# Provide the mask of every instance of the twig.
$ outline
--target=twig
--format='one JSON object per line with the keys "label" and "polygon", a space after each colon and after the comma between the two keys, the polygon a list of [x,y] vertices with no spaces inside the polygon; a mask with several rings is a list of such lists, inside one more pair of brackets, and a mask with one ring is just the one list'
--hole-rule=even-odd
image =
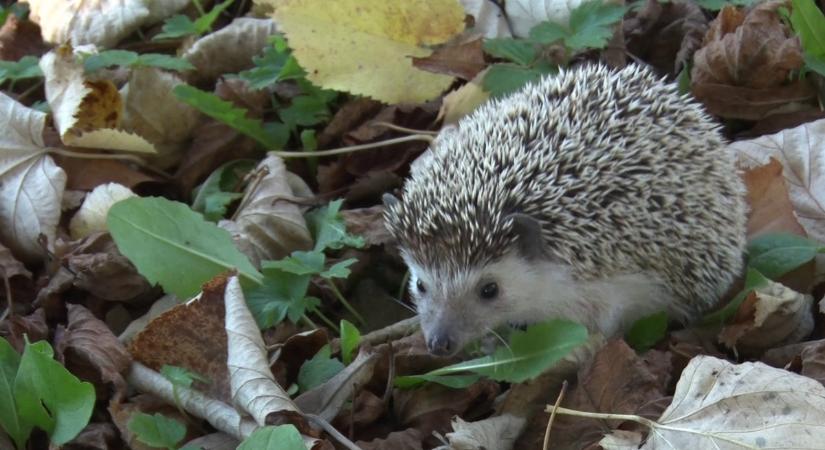
{"label": "twig", "polygon": [[415,141],[425,141],[430,143],[434,140],[432,136],[424,135],[410,135],[397,138],[371,143],[352,146],[326,150],[316,151],[306,151],[302,152],[294,151],[281,151],[271,150],[269,153],[285,158],[311,158],[329,156],[350,153],[363,150],[373,149],[385,146]]}
{"label": "twig", "polygon": [[438,133],[437,131],[423,130],[419,130],[400,126],[387,122],[382,121],[378,121],[371,124],[373,126],[378,126],[387,128],[396,131],[412,134],[416,134],[436,136]]}
{"label": "twig", "polygon": [[555,403],[549,419],[547,425],[545,433],[543,446],[543,450],[548,450],[549,446],[549,437],[552,425],[554,421],[557,409],[563,400],[566,390],[568,381],[564,380],[560,389],[560,391]]}

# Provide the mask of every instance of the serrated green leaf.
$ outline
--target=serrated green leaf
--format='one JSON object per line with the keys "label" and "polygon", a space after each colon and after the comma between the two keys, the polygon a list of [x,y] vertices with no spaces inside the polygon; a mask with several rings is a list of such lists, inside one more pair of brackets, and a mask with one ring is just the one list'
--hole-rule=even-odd
{"label": "serrated green leaf", "polygon": [[203,213],[206,219],[217,222],[226,215],[228,205],[244,195],[240,192],[244,176],[255,168],[256,163],[251,160],[235,160],[224,164],[210,174],[208,178],[197,188],[192,206],[193,210]]}
{"label": "serrated green leaf", "polygon": [[228,8],[232,4],[234,0],[226,0],[223,2],[216,5],[207,13],[195,20],[194,25],[198,35],[205,33],[211,30],[213,24],[220,14]]}
{"label": "serrated green leaf", "polygon": [[531,29],[529,33],[529,39],[535,42],[547,45],[555,43],[566,38],[570,37],[570,33],[568,29],[558,23],[550,22],[542,22]]}
{"label": "serrated green leaf", "polygon": [[819,252],[825,251],[825,248],[815,241],[795,235],[782,233],[771,233],[759,236],[749,242],[747,247],[748,259],[748,266],[758,271],[766,277],[774,280],[814,259]]}
{"label": "serrated green leaf", "polygon": [[14,81],[31,78],[43,77],[43,73],[39,66],[39,59],[32,56],[25,56],[18,61],[0,61],[0,84],[8,80]]}
{"label": "serrated green leaf", "polygon": [[625,339],[628,344],[635,349],[640,352],[646,351],[665,337],[667,331],[668,319],[666,312],[659,312],[640,319],[635,322],[627,333]]}
{"label": "serrated green leaf", "polygon": [[273,128],[265,128],[260,119],[251,119],[246,117],[247,111],[242,108],[235,107],[232,103],[221,99],[215,95],[190,86],[181,84],[175,87],[173,91],[177,98],[213,118],[256,140],[268,150],[281,149],[288,141]]}
{"label": "serrated green leaf", "polygon": [[159,413],[152,415],[138,412],[134,415],[127,425],[128,429],[136,436],[139,441],[150,446],[171,449],[177,448],[177,444],[186,436],[186,427],[180,422],[174,419],[169,418]]}
{"label": "serrated green leaf", "polygon": [[750,292],[768,285],[771,281],[758,271],[749,267],[747,271],[744,289],[737,294],[729,303],[719,310],[709,314],[702,318],[701,325],[716,326],[724,323],[735,314],[741,304]]}
{"label": "serrated green leaf", "polygon": [[94,72],[103,68],[113,66],[135,67],[144,66],[155,67],[168,70],[183,71],[194,69],[194,66],[186,60],[168,55],[149,53],[143,55],[134,52],[122,50],[106,50],[96,54],[92,54],[85,57],[84,62],[84,70],[87,72]]}
{"label": "serrated green leaf", "polygon": [[314,275],[318,274],[324,270],[325,256],[321,251],[295,251],[289,256],[277,261],[264,261],[263,267],[269,269],[276,269],[298,275]]}
{"label": "serrated green leaf", "polygon": [[790,18],[791,26],[799,37],[804,51],[816,57],[825,57],[825,16],[813,0],[791,0],[792,8]]}
{"label": "serrated green leaf", "polygon": [[305,73],[300,67],[285,44],[285,40],[279,36],[273,40],[272,45],[266,48],[261,56],[253,58],[254,68],[239,73],[239,77],[248,82],[251,88],[256,89],[262,89],[281,81],[303,77]]}
{"label": "serrated green leaf", "polygon": [[298,126],[307,127],[316,125],[326,121],[331,117],[331,113],[325,98],[316,96],[302,95],[293,97],[289,106],[278,111],[279,117],[291,130],[296,131]]}
{"label": "serrated green leaf", "polygon": [[257,429],[237,447],[237,450],[306,450],[306,447],[298,430],[292,425],[280,425],[278,426],[268,426]]}
{"label": "serrated green leaf", "polygon": [[495,57],[505,59],[524,66],[528,66],[536,59],[536,51],[535,44],[526,40],[521,39],[503,38],[496,38],[486,40],[483,45],[484,51],[489,54]]}
{"label": "serrated green leaf", "polygon": [[591,0],[580,5],[571,12],[569,22],[570,35],[564,39],[567,47],[573,50],[589,48],[599,49],[604,47],[613,34],[612,26],[622,18],[627,10],[626,6],[613,3],[602,2],[602,0]]}
{"label": "serrated green leaf", "polygon": [[199,34],[194,22],[188,17],[184,15],[175,15],[166,19],[162,28],[162,32],[154,36],[152,40],[161,40],[178,38],[186,36]]}
{"label": "serrated green leaf", "polygon": [[364,246],[364,242],[363,238],[349,234],[346,229],[346,226],[339,211],[343,201],[341,200],[335,200],[325,206],[312,210],[305,215],[307,225],[315,240],[315,245],[314,250],[318,251],[322,251],[327,248],[335,249],[339,249],[345,246],[359,248]]}
{"label": "serrated green leaf", "polygon": [[183,72],[190,70],[194,70],[195,68],[190,62],[182,58],[161,54],[147,53],[149,54],[141,54],[135,66],[143,66],[154,67],[162,69]]}
{"label": "serrated green leaf", "polygon": [[555,72],[555,69],[526,67],[509,64],[493,64],[488,70],[482,82],[482,87],[494,97],[499,97],[515,91],[519,89],[528,83],[537,81],[547,74]]}
{"label": "serrated green leaf", "polygon": [[4,338],[0,337],[0,427],[7,435],[11,437],[18,449],[23,449],[34,425],[24,420],[20,417],[15,403],[14,392],[14,386],[20,362],[20,356]]}
{"label": "serrated green leaf", "polygon": [[160,373],[175,386],[189,388],[195,380],[205,383],[209,383],[208,379],[202,376],[197,373],[183,367],[168,365],[163,365],[161,368]]}
{"label": "serrated green leaf", "polygon": [[187,299],[200,291],[201,285],[220,273],[230,270],[238,270],[240,278],[260,284],[263,277],[235,246],[229,233],[212,223],[205,221],[201,215],[184,204],[157,197],[138,198],[117,202],[108,213],[108,228],[121,253],[127,257],[150,282],[161,284],[166,291],[174,294],[181,299]]}
{"label": "serrated green leaf", "polygon": [[48,343],[42,341],[31,344],[27,344],[20,362],[14,388],[14,395],[20,418],[46,431],[55,445],[62,445],[74,438],[88,424],[95,402],[95,389],[90,383],[82,382],[57,361],[53,359],[53,352]]}
{"label": "serrated green leaf", "polygon": [[260,328],[264,329],[275,325],[287,318],[295,324],[306,312],[317,308],[320,304],[320,300],[306,295],[311,277],[310,275],[298,275],[275,268],[268,267],[269,260],[262,264],[262,270],[264,277],[261,286],[253,286],[244,291],[249,308]]}
{"label": "serrated green leaf", "polygon": [[347,268],[358,261],[354,257],[346,260],[341,261],[335,264],[328,269],[318,274],[322,277],[327,279],[338,278],[347,278],[350,274],[350,270]]}
{"label": "serrated green leaf", "polygon": [[353,358],[354,353],[360,342],[361,336],[360,332],[355,325],[345,319],[341,319],[340,324],[340,340],[342,360],[345,365],[349,365]]}
{"label": "serrated green leaf", "polygon": [[322,384],[337,374],[344,369],[343,363],[337,359],[330,357],[331,351],[329,345],[325,345],[311,359],[307,361],[300,367],[297,379],[297,383],[301,392],[306,392]]}

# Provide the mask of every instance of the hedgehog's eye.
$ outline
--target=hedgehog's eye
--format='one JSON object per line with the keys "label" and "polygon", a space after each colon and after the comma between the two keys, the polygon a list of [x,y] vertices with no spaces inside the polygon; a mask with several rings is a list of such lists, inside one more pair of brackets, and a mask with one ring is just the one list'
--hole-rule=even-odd
{"label": "hedgehog's eye", "polygon": [[421,293],[426,293],[426,288],[423,282],[419,279],[416,282],[416,287],[420,294]]}
{"label": "hedgehog's eye", "polygon": [[498,295],[498,288],[497,283],[491,282],[484,285],[481,289],[479,294],[481,298],[486,300],[490,300],[494,298]]}

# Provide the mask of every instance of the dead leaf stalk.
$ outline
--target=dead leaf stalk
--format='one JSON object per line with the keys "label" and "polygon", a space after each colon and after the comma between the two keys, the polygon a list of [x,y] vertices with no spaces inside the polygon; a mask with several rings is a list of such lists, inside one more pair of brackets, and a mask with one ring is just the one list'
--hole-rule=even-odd
{"label": "dead leaf stalk", "polygon": [[556,412],[560,405],[563,400],[568,385],[567,380],[564,380],[560,389],[559,394],[554,404],[553,409],[549,418],[544,437],[543,450],[548,450],[549,446],[549,438],[551,429],[555,418]]}
{"label": "dead leaf stalk", "polygon": [[410,135],[408,136],[400,137],[372,143],[358,145],[319,151],[297,152],[289,151],[269,151],[269,153],[284,158],[312,158],[330,156],[342,154],[351,153],[358,151],[371,149],[408,142],[419,141],[424,141],[429,143],[433,143],[434,137],[427,135]]}
{"label": "dead leaf stalk", "polygon": [[382,121],[378,121],[370,125],[384,127],[396,131],[412,134],[435,136],[439,133],[437,131],[423,130],[414,129],[400,126],[387,122]]}

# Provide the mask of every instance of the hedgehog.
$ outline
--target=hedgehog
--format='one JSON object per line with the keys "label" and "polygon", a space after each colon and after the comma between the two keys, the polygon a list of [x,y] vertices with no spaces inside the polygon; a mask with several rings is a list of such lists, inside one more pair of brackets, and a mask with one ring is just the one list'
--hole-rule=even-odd
{"label": "hedgehog", "polygon": [[440,355],[453,355],[468,343],[508,324],[522,325],[553,319],[567,319],[609,337],[625,331],[639,318],[664,310],[671,319],[687,323],[716,304],[743,270],[746,214],[743,185],[719,128],[698,103],[644,67],[632,65],[616,71],[600,64],[588,64],[546,77],[506,97],[490,100],[454,126],[443,128],[426,153],[414,163],[399,198],[385,193],[385,223],[410,271],[409,287],[429,352]]}

